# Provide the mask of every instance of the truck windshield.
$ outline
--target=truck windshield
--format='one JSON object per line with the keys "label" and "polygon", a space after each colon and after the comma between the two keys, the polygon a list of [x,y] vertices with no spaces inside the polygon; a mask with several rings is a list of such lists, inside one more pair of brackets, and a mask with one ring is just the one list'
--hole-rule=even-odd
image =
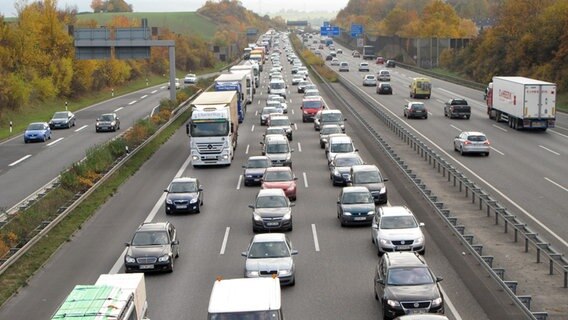
{"label": "truck windshield", "polygon": [[224,136],[228,135],[229,131],[229,126],[227,121],[194,121],[191,126],[191,131],[190,133],[192,137],[201,137],[220,136]]}
{"label": "truck windshield", "polygon": [[209,320],[281,320],[280,311],[273,310],[271,311],[263,311],[243,312],[221,313],[210,313],[208,317]]}

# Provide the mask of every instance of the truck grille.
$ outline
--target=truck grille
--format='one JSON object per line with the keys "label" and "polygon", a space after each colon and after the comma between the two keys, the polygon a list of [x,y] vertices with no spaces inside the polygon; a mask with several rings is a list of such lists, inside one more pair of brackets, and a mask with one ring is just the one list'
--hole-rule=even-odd
{"label": "truck grille", "polygon": [[220,153],[222,152],[224,143],[220,142],[222,143],[197,143],[197,148],[200,154],[215,154]]}

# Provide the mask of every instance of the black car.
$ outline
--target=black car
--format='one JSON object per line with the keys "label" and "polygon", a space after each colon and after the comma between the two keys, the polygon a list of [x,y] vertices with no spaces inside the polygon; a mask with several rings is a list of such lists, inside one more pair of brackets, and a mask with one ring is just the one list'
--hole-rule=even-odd
{"label": "black car", "polygon": [[389,83],[383,82],[379,82],[376,88],[376,93],[379,94],[387,94],[392,95],[393,93],[392,87]]}
{"label": "black car", "polygon": [[444,314],[444,299],[438,283],[443,279],[434,275],[422,257],[413,252],[388,252],[383,255],[376,268],[374,278],[374,290],[375,298],[381,302],[384,319],[392,319],[400,315],[420,313],[431,313]]}
{"label": "black car", "polygon": [[130,242],[126,243],[127,251],[124,258],[125,272],[134,272],[139,271],[143,272],[150,271],[163,271],[172,272],[174,268],[174,259],[179,257],[179,242],[175,228],[170,222],[148,222],[139,226]]}
{"label": "black car", "polygon": [[385,65],[386,67],[395,68],[396,66],[396,61],[394,60],[387,60]]}
{"label": "black car", "polygon": [[330,53],[329,55],[327,55],[325,60],[327,61],[331,61],[332,60],[334,56],[333,57]]}
{"label": "black car", "polygon": [[340,193],[337,202],[337,216],[342,226],[351,225],[362,225],[360,224],[371,225],[373,217],[375,213],[375,207],[374,200],[369,190],[365,187],[357,186],[356,187],[350,186],[348,187],[344,187]]}
{"label": "black car", "polygon": [[75,126],[76,118],[74,114],[72,112],[68,111],[58,111],[60,112],[55,112],[52,118],[49,122],[49,125],[51,129],[62,128],[70,128]]}
{"label": "black car", "polygon": [[96,132],[105,131],[115,131],[120,129],[120,120],[116,113],[106,113],[108,114],[103,114],[99,117],[96,120],[95,126]]}
{"label": "black car", "polygon": [[256,185],[260,185],[266,169],[267,168],[272,166],[272,162],[268,157],[264,156],[252,156],[248,158],[247,164],[243,166],[244,170],[243,177],[244,175],[244,186]]}
{"label": "black car", "polygon": [[165,203],[166,214],[169,214],[181,212],[200,213],[201,206],[203,206],[203,188],[198,179],[186,177],[179,178],[175,178],[164,191],[167,192]]}
{"label": "black car", "polygon": [[365,163],[361,158],[358,153],[341,153],[336,155],[329,165],[330,174],[330,178],[334,186],[341,185],[345,185],[351,180],[350,173],[351,167],[355,165],[361,165]]}

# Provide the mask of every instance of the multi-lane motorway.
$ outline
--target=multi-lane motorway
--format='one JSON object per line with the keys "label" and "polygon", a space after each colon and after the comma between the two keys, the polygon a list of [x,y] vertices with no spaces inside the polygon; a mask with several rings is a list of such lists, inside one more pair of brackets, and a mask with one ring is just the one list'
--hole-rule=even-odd
{"label": "multi-lane motorway", "polygon": [[[188,138],[181,128],[99,211],[29,282],[22,290],[0,309],[0,319],[48,319],[75,284],[92,284],[101,273],[123,272],[124,242],[128,241],[138,225],[144,221],[171,221],[180,233],[181,251],[172,274],[147,275],[146,280],[150,319],[202,319],[206,317],[209,295],[215,276],[241,277],[243,273],[243,259],[240,255],[252,237],[250,209],[246,206],[253,201],[259,187],[243,187],[241,166],[249,156],[260,154],[260,142],[264,127],[260,126],[256,113],[260,111],[266,98],[267,76],[265,72],[253,104],[249,106],[245,120],[239,129],[239,144],[233,164],[229,167],[193,169],[188,161]],[[300,253],[297,257],[297,285],[283,290],[284,313],[288,319],[376,319],[381,315],[380,307],[373,297],[372,280],[377,258],[368,227],[354,228],[341,228],[336,218],[336,198],[340,188],[331,186],[325,157],[311,123],[302,123],[300,109],[301,95],[289,84],[289,117],[295,123],[293,163],[299,186],[297,203],[293,210],[295,228],[288,235]],[[390,180],[388,184],[390,205],[408,205],[425,225],[428,250],[425,258],[436,274],[444,278],[441,284],[446,296],[446,314],[451,319],[520,319],[519,314],[493,282],[484,275],[471,257],[460,255],[462,250],[447,230],[428,214],[422,201],[413,188],[371,142],[355,121],[350,119],[345,126],[365,161],[377,164]],[[496,128],[483,115],[481,107],[475,108],[471,122],[444,119],[436,105],[442,105],[437,99],[446,100],[448,94],[442,96],[441,85],[434,81],[434,97],[427,103],[433,115],[426,121],[406,121],[475,172],[493,168],[496,175],[514,165],[512,158],[499,161],[499,156],[516,155],[491,132],[482,127],[493,141],[493,146],[505,155],[494,152],[489,158],[472,157],[460,158],[451,152],[451,139],[457,131],[450,124],[457,127],[487,122],[490,128]],[[163,190],[175,176],[197,176],[205,187],[205,204],[200,214],[165,216]],[[392,81],[395,89],[395,96],[382,98],[380,102],[400,115],[408,82],[397,69]],[[47,146],[38,144],[33,157],[52,152],[62,157],[69,151],[63,143],[76,140],[81,146],[81,139],[66,137],[59,146],[61,150],[51,151]],[[125,108],[143,108],[145,114],[158,103],[147,98]],[[106,103],[106,109],[93,110],[89,133],[94,135],[92,125],[97,114],[116,109],[118,101]],[[462,93],[472,102],[479,93],[446,85],[443,90]],[[359,83],[362,77],[356,71],[344,75]],[[290,83],[289,67],[282,55],[286,82]],[[328,105],[333,108],[338,106],[321,90]],[[500,179],[493,180],[490,173],[484,173],[490,183],[497,183]],[[495,124],[509,134],[521,134]],[[119,107],[136,99],[130,96]],[[350,99],[354,106],[361,108],[356,99]],[[63,131],[56,131],[55,139],[59,138]],[[71,137],[80,132],[66,131]],[[559,146],[546,144],[551,150]],[[511,196],[510,187],[503,192]],[[543,140],[543,134],[532,138]],[[523,141],[528,146],[530,138]],[[78,129],[84,124],[78,121]]]}

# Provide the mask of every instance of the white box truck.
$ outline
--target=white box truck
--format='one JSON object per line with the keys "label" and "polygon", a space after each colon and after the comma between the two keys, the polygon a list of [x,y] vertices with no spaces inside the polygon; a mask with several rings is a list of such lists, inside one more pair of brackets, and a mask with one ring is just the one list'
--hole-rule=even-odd
{"label": "white box truck", "polygon": [[254,75],[254,70],[252,65],[248,64],[241,65],[237,65],[230,68],[229,70],[231,74],[235,74],[244,73],[246,76],[246,88],[248,96],[247,104],[251,104],[254,99],[254,95],[256,92],[256,78]]}
{"label": "white box truck", "polygon": [[555,125],[556,84],[538,80],[522,77],[497,77],[496,75],[488,86],[486,93],[487,112],[490,119],[494,119],[498,122],[502,121],[508,123],[509,127],[516,129],[532,129],[545,131],[548,128],[553,128]]}
{"label": "white box truck", "polygon": [[94,285],[77,285],[66,298],[51,319],[70,319],[74,320],[85,319],[145,320],[148,320],[147,315],[148,304],[146,298],[146,292],[144,274],[102,274]]}
{"label": "white box truck", "polygon": [[208,320],[233,319],[259,319],[284,320],[282,311],[280,282],[276,276],[272,278],[252,278],[230,279],[217,279],[214,283],[209,302],[208,311]]}
{"label": "white box truck", "polygon": [[238,92],[234,91],[217,91],[213,92],[203,92],[191,102],[192,112],[190,121],[186,127],[187,134],[190,136],[190,146],[191,160],[194,167],[198,166],[215,165],[230,165],[237,145],[238,135]]}

